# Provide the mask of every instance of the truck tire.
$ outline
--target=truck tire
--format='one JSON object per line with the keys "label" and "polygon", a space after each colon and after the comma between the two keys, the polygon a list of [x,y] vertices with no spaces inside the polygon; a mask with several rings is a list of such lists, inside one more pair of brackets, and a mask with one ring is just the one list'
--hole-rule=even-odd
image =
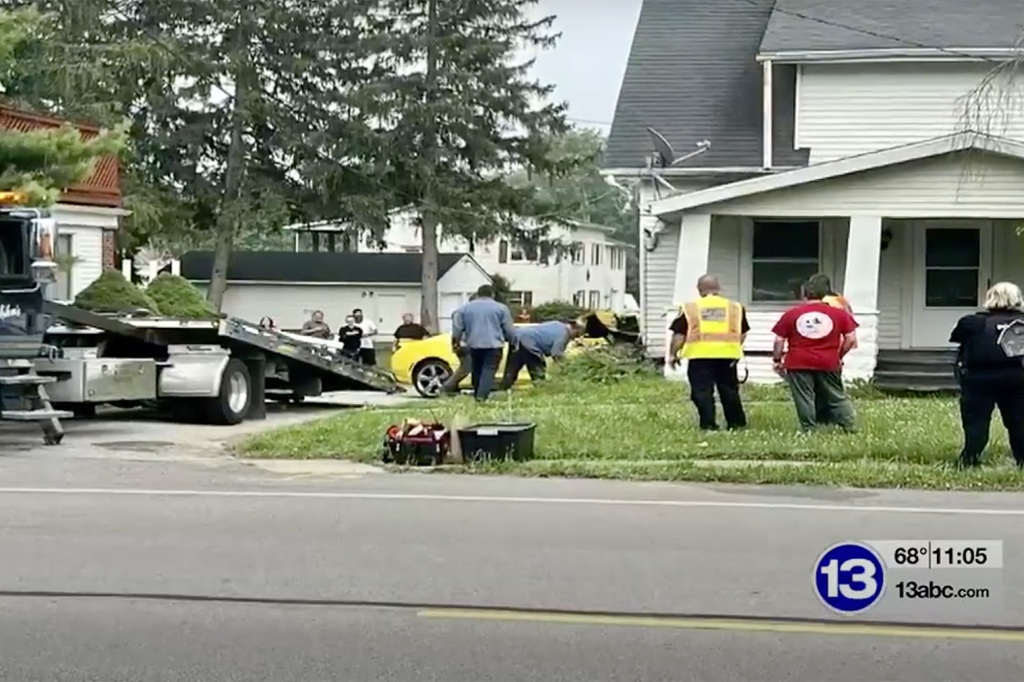
{"label": "truck tire", "polygon": [[219,425],[235,425],[241,423],[245,418],[248,412],[252,398],[252,390],[250,373],[244,363],[237,359],[231,358],[223,371],[219,397],[208,399],[206,407],[203,413],[208,423]]}

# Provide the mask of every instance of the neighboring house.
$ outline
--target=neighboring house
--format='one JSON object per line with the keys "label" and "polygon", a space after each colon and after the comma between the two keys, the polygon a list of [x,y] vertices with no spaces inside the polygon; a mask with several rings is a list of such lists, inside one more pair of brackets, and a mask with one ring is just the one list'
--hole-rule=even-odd
{"label": "neighboring house", "polygon": [[[508,279],[512,290],[511,303],[523,306],[534,306],[556,300],[571,301],[582,307],[622,310],[625,304],[626,258],[631,246],[612,239],[613,229],[604,226],[575,222],[572,228],[558,226],[550,227],[543,241],[559,243],[560,247],[550,254],[532,253],[503,239],[471,244],[463,238],[441,238],[440,248],[447,251],[471,253],[484,271]],[[401,210],[392,213],[391,225],[381,244],[367,244],[364,239],[344,240],[345,228],[329,223],[304,226],[289,226],[284,229],[296,231],[296,250],[344,250],[354,248],[360,252],[417,253],[421,248],[420,230],[411,211]]]}
{"label": "neighboring house", "polygon": [[[606,174],[641,182],[641,297],[646,343],[652,356],[666,355],[668,322],[681,303],[696,296],[695,281],[706,272],[719,276],[726,294],[747,305],[752,329],[746,344],[751,381],[777,381],[770,368],[771,329],[783,309],[795,302],[799,283],[812,273],[824,272],[850,301],[860,325],[859,346],[847,360],[845,374],[895,387],[940,387],[952,382],[948,337],[957,318],[976,309],[986,288],[996,280],[1024,281],[1024,249],[1017,231],[1024,213],[1024,119],[1019,78],[995,79],[989,98],[971,95],[999,61],[1018,56],[1019,2],[980,0],[967,10],[955,0],[837,2],[825,0],[692,0],[683,11],[675,0],[644,0],[604,160]],[[650,161],[654,149],[648,125],[668,139],[678,157],[691,152],[698,141],[708,140],[710,148],[672,166],[670,160]]]}
{"label": "neighboring house", "polygon": [[[280,328],[299,329],[314,311],[322,310],[330,326],[336,330],[355,307],[362,309],[367,319],[375,320],[384,341],[401,323],[401,316],[407,312],[419,317],[421,298],[420,276],[421,258],[420,254],[368,254],[352,253],[236,252],[231,255],[228,268],[228,284],[222,307],[224,313],[255,322],[265,316],[272,317]],[[439,329],[449,332],[452,312],[468,300],[478,287],[492,280],[470,255],[445,253],[439,255]],[[213,252],[192,250],[180,258],[180,275],[206,290],[212,272]]]}
{"label": "neighboring house", "polygon": [[[60,267],[52,294],[57,300],[71,300],[101,274],[104,269],[117,267],[116,235],[121,217],[127,214],[122,208],[118,160],[115,155],[97,159],[91,174],[86,180],[63,191],[56,204],[50,208],[51,214],[58,224],[57,254]],[[67,123],[58,119],[0,106],[0,130],[26,131],[56,129]],[[86,139],[100,133],[99,128],[78,124],[77,128]]]}

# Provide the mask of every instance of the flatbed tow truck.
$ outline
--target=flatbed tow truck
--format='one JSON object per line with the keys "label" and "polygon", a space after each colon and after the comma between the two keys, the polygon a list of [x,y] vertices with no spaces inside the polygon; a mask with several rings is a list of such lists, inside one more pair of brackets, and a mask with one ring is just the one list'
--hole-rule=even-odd
{"label": "flatbed tow truck", "polygon": [[157,317],[145,311],[107,316],[46,299],[45,293],[56,272],[52,249],[57,242],[56,223],[36,209],[0,209],[0,420],[38,421],[46,444],[59,444],[65,435],[60,420],[74,416],[91,416],[100,404],[128,407],[149,405],[167,410],[177,421],[232,425],[248,419],[265,419],[267,398],[294,402],[330,391],[357,390],[395,393],[401,390],[393,375],[380,369],[364,366],[344,355],[337,343],[273,330],[233,317],[202,321]]}

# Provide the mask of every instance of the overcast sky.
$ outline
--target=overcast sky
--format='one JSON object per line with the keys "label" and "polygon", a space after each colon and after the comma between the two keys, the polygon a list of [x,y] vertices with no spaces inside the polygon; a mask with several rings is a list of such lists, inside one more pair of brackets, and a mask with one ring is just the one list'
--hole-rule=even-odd
{"label": "overcast sky", "polygon": [[569,116],[578,124],[607,130],[613,117],[615,105],[642,0],[540,0],[538,12],[557,15],[556,29],[563,34],[556,48],[539,55],[534,68],[538,79],[556,86],[555,98],[569,102]]}

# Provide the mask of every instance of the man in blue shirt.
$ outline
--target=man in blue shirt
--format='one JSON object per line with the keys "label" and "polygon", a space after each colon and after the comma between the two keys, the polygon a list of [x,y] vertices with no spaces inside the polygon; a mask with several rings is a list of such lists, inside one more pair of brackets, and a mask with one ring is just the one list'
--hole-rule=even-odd
{"label": "man in blue shirt", "polygon": [[511,312],[507,306],[494,300],[494,290],[490,285],[483,285],[477,290],[476,298],[460,308],[453,314],[452,329],[452,349],[458,355],[463,348],[467,348],[471,366],[471,377],[476,401],[486,401],[491,393],[497,368],[503,347],[515,339],[515,332]]}
{"label": "man in blue shirt", "polygon": [[525,367],[534,381],[542,380],[545,376],[546,358],[560,359],[564,354],[570,340],[579,336],[581,329],[573,322],[551,321],[538,324],[520,327],[517,331],[517,342],[510,349],[503,378],[498,390],[508,390],[515,382],[521,370]]}

